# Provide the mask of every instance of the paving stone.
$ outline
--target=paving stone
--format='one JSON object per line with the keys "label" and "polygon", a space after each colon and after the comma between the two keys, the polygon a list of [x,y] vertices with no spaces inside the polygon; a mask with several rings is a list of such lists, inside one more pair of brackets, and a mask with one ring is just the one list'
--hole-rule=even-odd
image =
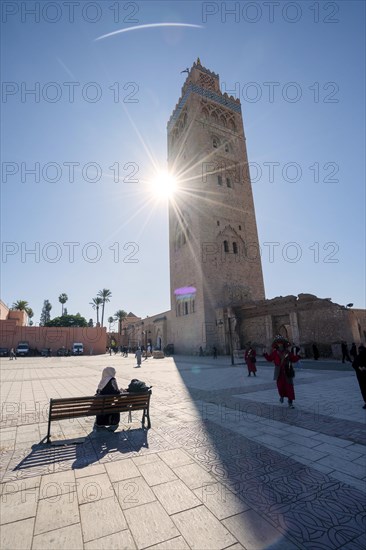
{"label": "paving stone", "polygon": [[148,549],[146,550],[190,550],[190,548],[182,536],[180,536],[175,538],[155,545],[148,547]]}
{"label": "paving stone", "polygon": [[313,440],[314,439],[340,447],[347,447],[352,445],[352,443],[348,440],[343,439],[331,436],[321,433],[317,433],[312,436]]}
{"label": "paving stone", "polygon": [[217,482],[217,480],[201,467],[194,463],[174,468],[173,470],[180,479],[191,489],[195,489],[201,487],[205,485],[210,484]]}
{"label": "paving stone", "polygon": [[366,445],[356,444],[352,444],[346,449],[348,450],[356,452],[364,456],[366,456]]}
{"label": "paving stone", "polygon": [[217,550],[225,548],[237,542],[237,541],[212,513],[203,505],[196,508],[176,514],[171,517],[190,547],[194,550]]}
{"label": "paving stone", "polygon": [[42,476],[39,495],[40,499],[46,498],[51,500],[54,496],[56,499],[59,495],[68,493],[76,491],[76,482],[74,472],[73,470],[68,470],[64,471],[51,474]]}
{"label": "paving stone", "polygon": [[[249,510],[238,515],[233,516],[227,519],[223,520],[223,523],[247,550],[257,550],[261,548],[272,548],[272,545],[282,539],[282,535],[270,524],[262,517],[252,510]],[[297,547],[290,542],[280,541],[283,546],[279,545],[278,548],[288,549],[292,548],[297,549]]]}
{"label": "paving stone", "polygon": [[82,550],[84,549],[80,524],[74,524],[66,527],[35,536],[33,542],[32,550],[58,550],[63,549]]}
{"label": "paving stone", "polygon": [[34,523],[34,518],[29,518],[29,519],[17,521],[16,523],[10,523],[1,526],[0,533],[0,548],[3,550],[30,550],[32,546],[33,531]]}
{"label": "paving stone", "polygon": [[35,487],[39,487],[41,482],[41,476],[35,476],[27,478],[21,479],[8,482],[2,483],[0,487],[0,494],[5,494],[14,493],[20,491],[24,491]]}
{"label": "paving stone", "polygon": [[135,550],[136,548],[133,538],[129,530],[125,530],[114,534],[110,535],[88,542],[84,546],[85,550]]}
{"label": "paving stone", "polygon": [[171,468],[173,468],[187,464],[192,463],[193,459],[181,449],[171,449],[173,450],[163,451],[159,452],[159,457]]}
{"label": "paving stone", "polygon": [[141,465],[138,467],[141,473],[150,487],[159,484],[175,480],[178,478],[171,469],[161,460],[153,462]]}
{"label": "paving stone", "polygon": [[139,549],[143,549],[147,547],[176,537],[180,534],[167,513],[159,502],[152,502],[125,511],[125,515],[130,529]]}
{"label": "paving stone", "polygon": [[85,542],[89,541],[116,533],[127,528],[127,526],[124,515],[118,502],[115,497],[111,497],[93,502],[81,505],[80,510],[81,523],[84,540]]}
{"label": "paving stone", "polygon": [[98,501],[98,500],[110,497],[114,495],[113,488],[107,474],[101,474],[97,475],[80,478],[78,479],[77,490],[79,504],[83,504],[89,502]]}
{"label": "paving stone", "polygon": [[361,479],[365,477],[365,467],[352,463],[352,466],[346,461],[342,459],[335,456],[328,455],[318,461],[318,463],[327,466],[344,473],[348,475],[352,469],[352,476]]}
{"label": "paving stone", "polygon": [[169,515],[192,508],[201,504],[201,502],[186,486],[180,479],[153,487],[153,491]]}
{"label": "paving stone", "polygon": [[283,437],[284,435],[284,440],[289,442],[298,444],[311,448],[316,447],[316,450],[322,450],[317,446],[322,445],[320,441],[314,438],[306,437],[293,433],[286,433],[282,432]]}
{"label": "paving stone", "polygon": [[155,462],[160,460],[158,453],[150,453],[143,456],[135,457],[132,458],[132,459],[136,466],[140,467],[139,466],[151,463],[151,462]]}
{"label": "paving stone", "polygon": [[0,504],[1,511],[0,516],[0,523],[3,524],[11,523],[17,521],[22,520],[36,516],[38,496],[39,496],[39,488],[31,488],[24,491],[18,491],[14,493],[3,494],[1,497]]}
{"label": "paving stone", "polygon": [[132,459],[126,459],[104,464],[105,465],[106,470],[112,482],[112,483],[123,480],[135,477],[139,477],[140,473],[138,469]]}
{"label": "paving stone", "polygon": [[245,503],[229,490],[226,486],[219,483],[208,485],[195,490],[194,493],[211,512],[220,520],[240,513],[249,509],[249,506]]}
{"label": "paving stone", "polygon": [[319,451],[342,458],[347,461],[353,461],[361,457],[361,454],[353,451],[350,447],[346,448],[342,448],[332,445],[328,443],[322,443],[316,447],[316,450]]}
{"label": "paving stone", "polygon": [[38,506],[34,533],[35,535],[62,528],[79,522],[78,500],[75,492],[61,495],[56,498],[48,499],[43,499],[39,501]]}
{"label": "paving stone", "polygon": [[92,464],[94,465],[83,467],[85,468],[79,468],[74,470],[76,479],[83,477],[86,477],[94,475],[102,474],[106,472],[105,467],[103,464]]}
{"label": "paving stone", "polygon": [[156,498],[154,494],[142,476],[139,477],[126,480],[124,480],[113,484],[115,493],[123,510],[124,510],[154,501]]}
{"label": "paving stone", "polygon": [[364,480],[357,478],[356,478],[351,475],[352,469],[351,465],[350,467],[350,475],[346,474],[347,473],[336,471],[338,470],[334,470],[330,473],[330,477],[336,478],[337,480],[341,481],[346,484],[356,488],[360,490],[361,491],[366,493],[366,475]]}

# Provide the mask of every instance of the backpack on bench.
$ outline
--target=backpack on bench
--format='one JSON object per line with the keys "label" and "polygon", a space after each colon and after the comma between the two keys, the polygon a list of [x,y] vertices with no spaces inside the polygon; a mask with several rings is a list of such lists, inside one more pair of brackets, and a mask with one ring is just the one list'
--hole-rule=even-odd
{"label": "backpack on bench", "polygon": [[144,382],[137,379],[132,379],[127,389],[128,393],[146,393],[150,391],[152,386],[147,386]]}
{"label": "backpack on bench", "polygon": [[[132,379],[127,389],[128,393],[145,393],[150,392],[151,394],[151,387],[153,386],[147,386],[144,382],[137,379]],[[128,423],[132,422],[132,414],[129,410]]]}

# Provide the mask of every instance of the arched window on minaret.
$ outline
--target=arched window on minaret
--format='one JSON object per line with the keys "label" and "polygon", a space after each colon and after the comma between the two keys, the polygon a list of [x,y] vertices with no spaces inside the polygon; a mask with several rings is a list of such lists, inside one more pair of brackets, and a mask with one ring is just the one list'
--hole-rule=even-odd
{"label": "arched window on minaret", "polygon": [[238,247],[236,242],[233,242],[233,253],[236,254],[238,253]]}
{"label": "arched window on minaret", "polygon": [[224,252],[228,253],[229,251],[229,245],[227,240],[225,240],[224,243]]}
{"label": "arched window on minaret", "polygon": [[220,175],[218,175],[217,179],[218,185],[222,186],[222,176]]}
{"label": "arched window on minaret", "polygon": [[212,144],[213,148],[218,148],[219,144],[219,142],[217,138],[215,136],[212,141]]}
{"label": "arched window on minaret", "polygon": [[228,188],[231,188],[232,187],[231,182],[231,180],[228,176],[226,179],[226,184]]}

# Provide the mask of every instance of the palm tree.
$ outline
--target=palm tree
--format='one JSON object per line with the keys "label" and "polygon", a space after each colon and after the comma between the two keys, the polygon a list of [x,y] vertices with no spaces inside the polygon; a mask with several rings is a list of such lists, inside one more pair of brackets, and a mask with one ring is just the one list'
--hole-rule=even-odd
{"label": "palm tree", "polygon": [[115,318],[111,316],[109,317],[108,318],[109,328],[109,332],[111,332],[111,325],[114,323],[115,319]]}
{"label": "palm tree", "polygon": [[103,328],[105,303],[110,301],[110,299],[112,296],[112,294],[110,290],[106,289],[103,289],[99,291],[97,296],[101,298],[102,300],[102,313],[101,324]]}
{"label": "palm tree", "polygon": [[68,298],[67,294],[63,293],[61,293],[58,299],[62,306],[62,317],[64,314],[64,304],[67,302]]}
{"label": "palm tree", "polygon": [[26,311],[29,306],[27,301],[23,300],[17,300],[17,301],[13,303],[12,308],[13,309],[15,310]]}
{"label": "palm tree", "polygon": [[119,326],[119,335],[121,335],[122,329],[122,325],[123,321],[127,316],[127,315],[126,311],[122,310],[118,310],[115,314],[115,319],[118,320]]}
{"label": "palm tree", "polygon": [[99,326],[99,307],[102,305],[103,301],[100,297],[97,297],[92,299],[92,302],[90,302],[90,306],[91,304],[94,310],[95,308],[97,315],[97,326]]}
{"label": "palm tree", "polygon": [[26,311],[29,319],[29,325],[32,326],[33,324],[32,318],[34,315],[34,313],[32,309],[33,308],[27,307]]}

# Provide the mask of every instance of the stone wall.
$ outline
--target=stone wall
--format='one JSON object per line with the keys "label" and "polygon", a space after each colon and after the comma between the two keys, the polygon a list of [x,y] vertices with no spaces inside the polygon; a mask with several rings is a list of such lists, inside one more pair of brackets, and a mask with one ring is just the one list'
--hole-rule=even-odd
{"label": "stone wall", "polygon": [[38,327],[18,326],[14,320],[0,321],[0,347],[16,348],[20,341],[27,341],[32,349],[36,348],[40,351],[44,348],[50,348],[54,354],[58,348],[64,347],[71,350],[73,342],[79,342],[84,344],[84,355],[93,354],[93,355],[105,353],[107,340],[106,335],[106,329],[99,327],[93,328],[89,327],[81,328],[74,327],[70,328],[66,327]]}

